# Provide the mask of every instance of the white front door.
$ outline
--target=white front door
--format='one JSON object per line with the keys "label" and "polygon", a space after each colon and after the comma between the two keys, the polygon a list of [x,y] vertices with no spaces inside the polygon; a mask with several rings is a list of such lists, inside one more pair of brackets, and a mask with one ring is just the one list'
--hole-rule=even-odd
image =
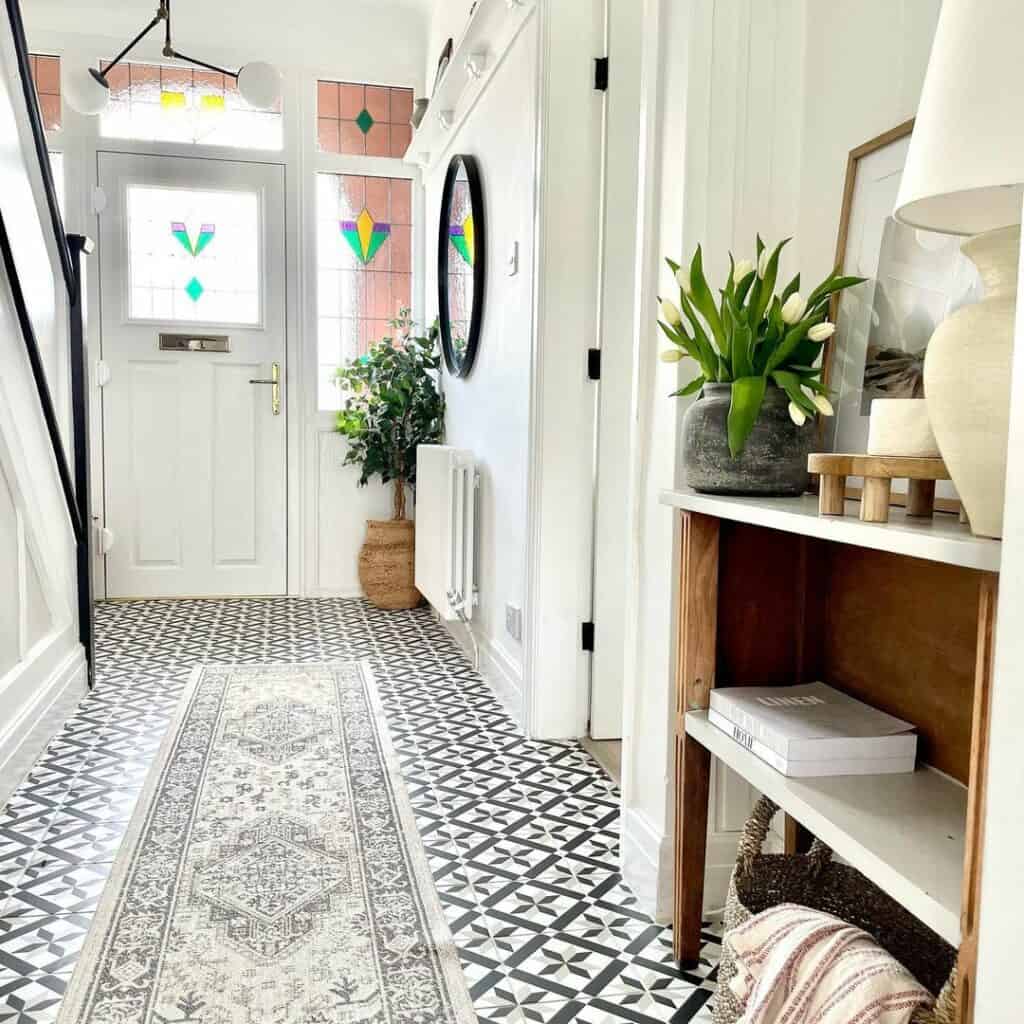
{"label": "white front door", "polygon": [[99,153],[97,170],[106,205],[99,216],[102,359],[109,377],[102,390],[104,461],[105,525],[113,534],[107,557],[108,598],[280,594],[286,591],[285,223],[283,166],[207,159]]}

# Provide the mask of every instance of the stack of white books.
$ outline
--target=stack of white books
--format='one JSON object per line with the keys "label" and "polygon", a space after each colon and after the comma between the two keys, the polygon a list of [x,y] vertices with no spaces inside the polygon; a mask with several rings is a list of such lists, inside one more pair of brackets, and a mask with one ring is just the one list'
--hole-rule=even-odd
{"label": "stack of white books", "polygon": [[801,778],[823,776],[901,773],[914,771],[918,737],[912,725],[861,702],[820,682],[789,687],[729,687],[711,690],[709,721],[784,775]]}

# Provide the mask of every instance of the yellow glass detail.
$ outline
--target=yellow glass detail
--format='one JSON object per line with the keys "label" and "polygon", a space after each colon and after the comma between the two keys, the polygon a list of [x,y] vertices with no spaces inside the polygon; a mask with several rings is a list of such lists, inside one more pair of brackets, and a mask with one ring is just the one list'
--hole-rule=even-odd
{"label": "yellow glass detail", "polygon": [[471,266],[475,264],[475,233],[473,216],[470,214],[463,223],[463,227],[466,246],[469,256],[469,262]]}
{"label": "yellow glass detail", "polygon": [[161,91],[161,105],[165,108],[184,108],[186,105],[186,96],[184,92],[176,91]]}
{"label": "yellow glass detail", "polygon": [[356,226],[363,254],[364,253],[369,253],[375,224],[374,220],[368,209],[364,208],[359,215],[356,221]]}
{"label": "yellow glass detail", "polygon": [[220,95],[203,95],[200,101],[202,109],[210,111],[223,111],[225,108],[225,98]]}

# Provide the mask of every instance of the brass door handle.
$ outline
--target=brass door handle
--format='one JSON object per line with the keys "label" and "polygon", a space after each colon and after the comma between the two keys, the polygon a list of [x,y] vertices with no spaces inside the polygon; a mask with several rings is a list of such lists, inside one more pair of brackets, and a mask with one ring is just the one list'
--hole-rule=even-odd
{"label": "brass door handle", "polygon": [[266,384],[272,386],[272,414],[276,416],[281,414],[281,383],[280,364],[274,361],[271,365],[272,374],[271,378],[265,379],[250,379],[249,384]]}

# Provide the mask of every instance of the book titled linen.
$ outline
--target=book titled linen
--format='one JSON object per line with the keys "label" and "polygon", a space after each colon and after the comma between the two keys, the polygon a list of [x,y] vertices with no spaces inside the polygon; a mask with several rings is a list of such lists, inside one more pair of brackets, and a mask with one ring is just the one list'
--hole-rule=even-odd
{"label": "book titled linen", "polygon": [[[863,703],[823,683],[819,682],[790,687],[741,687],[712,689],[711,698],[712,721],[776,768],[790,775],[837,774],[913,771],[918,738],[912,724]],[[806,770],[797,771],[790,766],[803,762]]]}

